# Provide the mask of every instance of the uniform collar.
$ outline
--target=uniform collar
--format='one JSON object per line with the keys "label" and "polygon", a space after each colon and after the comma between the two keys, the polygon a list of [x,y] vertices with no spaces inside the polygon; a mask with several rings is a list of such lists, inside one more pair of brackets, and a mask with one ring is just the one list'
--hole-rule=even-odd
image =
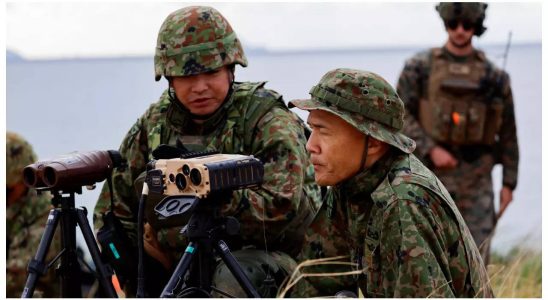
{"label": "uniform collar", "polygon": [[378,186],[387,175],[390,170],[397,151],[390,146],[390,150],[385,153],[373,166],[357,174],[348,180],[334,187],[339,192],[341,196],[350,200],[354,198],[359,194],[366,194],[368,197]]}

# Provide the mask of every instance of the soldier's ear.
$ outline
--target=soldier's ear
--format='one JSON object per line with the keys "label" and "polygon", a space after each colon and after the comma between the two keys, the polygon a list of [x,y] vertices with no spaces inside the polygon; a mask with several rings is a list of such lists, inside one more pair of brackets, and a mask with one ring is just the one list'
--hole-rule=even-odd
{"label": "soldier's ear", "polygon": [[389,145],[384,142],[378,140],[373,137],[370,136],[369,139],[368,151],[368,155],[376,155],[382,153],[388,149]]}

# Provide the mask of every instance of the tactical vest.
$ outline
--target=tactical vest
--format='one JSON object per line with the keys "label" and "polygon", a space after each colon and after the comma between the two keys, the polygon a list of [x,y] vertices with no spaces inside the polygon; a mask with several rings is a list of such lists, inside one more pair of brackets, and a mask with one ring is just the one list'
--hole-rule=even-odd
{"label": "tactical vest", "polygon": [[[256,133],[255,129],[258,123],[264,115],[275,107],[288,110],[280,95],[275,98],[270,96],[266,97],[256,92],[267,82],[245,82],[234,84],[234,90],[232,95],[223,106],[227,107],[225,116],[214,134],[208,136],[215,136],[203,144],[197,143],[190,146],[190,151],[200,151],[213,150],[228,154],[237,154],[252,155],[251,148]],[[170,108],[166,107],[166,118],[161,118],[148,133],[148,145],[149,153],[161,144],[176,145],[177,139],[191,140],[197,136],[186,136],[170,126],[167,122]],[[154,212],[154,208],[162,198],[151,197],[146,201],[145,217],[154,229],[172,227],[185,225],[188,221],[180,218],[174,218],[159,220]],[[139,190],[145,175],[144,173],[136,179],[135,189]],[[186,120],[179,119],[178,123],[184,124]]]}
{"label": "tactical vest", "polygon": [[436,141],[454,145],[490,145],[494,143],[502,122],[502,116],[503,106],[502,99],[488,93],[489,89],[485,85],[494,84],[493,79],[489,80],[488,70],[491,68],[483,52],[477,51],[474,59],[463,63],[450,61],[444,55],[441,48],[435,48],[431,50],[430,65],[430,71],[425,94],[426,99],[421,99],[419,106],[419,121],[427,133]]}

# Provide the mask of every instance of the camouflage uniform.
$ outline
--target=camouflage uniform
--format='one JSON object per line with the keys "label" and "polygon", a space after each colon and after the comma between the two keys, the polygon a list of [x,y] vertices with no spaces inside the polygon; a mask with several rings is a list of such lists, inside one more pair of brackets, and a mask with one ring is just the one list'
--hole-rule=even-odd
{"label": "camouflage uniform", "polygon": [[311,91],[312,99],[291,101],[290,104],[306,110],[320,109],[335,114],[365,134],[391,145],[390,150],[371,166],[354,176],[330,188],[317,215],[306,234],[304,248],[300,256],[300,260],[345,256],[350,265],[310,266],[300,273],[325,273],[357,271],[355,275],[312,277],[299,281],[292,296],[306,297],[317,296],[331,296],[343,289],[357,293],[358,288],[367,297],[491,297],[492,293],[485,268],[477,248],[457,208],[441,182],[412,153],[415,143],[399,132],[403,125],[404,104],[390,85],[378,75],[369,72],[347,69],[338,69],[327,73]]}
{"label": "camouflage uniform", "polygon": [[[482,51],[476,49],[470,56],[460,57],[453,55],[445,48],[435,48],[419,53],[407,61],[398,81],[397,90],[407,108],[405,133],[417,141],[417,156],[429,167],[433,168],[434,172],[444,184],[455,201],[487,263],[489,258],[490,242],[496,222],[492,181],[491,174],[494,165],[500,163],[503,167],[502,184],[514,191],[517,184],[519,153],[513,100],[509,76],[487,59]],[[481,128],[491,126],[490,141],[479,140],[472,142],[443,141],[427,130],[421,117],[433,113],[438,115],[433,118],[445,118],[447,124],[456,121],[451,117],[456,111],[444,111],[441,97],[426,100],[428,96],[439,92],[432,82],[450,82],[445,78],[439,78],[434,65],[446,64],[452,68],[465,70],[469,66],[476,66],[475,71],[455,76],[465,80],[476,77],[479,84],[471,102],[487,106],[484,124],[473,124],[473,103],[465,115],[469,124],[468,135],[472,132],[481,133]],[[430,161],[429,151],[435,146],[441,146],[452,154],[458,161],[457,167],[450,170],[436,169]],[[440,14],[444,20],[453,15],[449,5],[439,5]],[[473,8],[471,3],[462,5],[466,10],[461,13],[470,15],[477,14],[478,10]],[[461,100],[467,94],[463,89],[458,89],[453,94]],[[475,34],[480,35],[485,29],[478,21]],[[431,100],[432,108],[421,109],[421,103]],[[437,124],[436,128],[443,128],[445,124]],[[477,17],[483,20],[483,16]]]}
{"label": "camouflage uniform", "polygon": [[[44,193],[38,196],[35,190],[28,190],[12,204],[8,204],[6,210],[6,220],[7,256],[6,265],[7,269],[6,276],[6,297],[20,297],[27,279],[27,267],[36,252],[43,233],[49,212],[51,208],[49,193]],[[31,146],[21,137],[14,133],[8,132],[6,147],[6,166],[7,170],[6,181],[9,199],[10,189],[19,184],[23,184],[22,170],[26,166],[36,161],[36,157]],[[53,297],[59,296],[59,284],[55,276],[55,272],[52,267],[48,273],[40,278],[36,286],[34,296]],[[47,259],[51,260],[60,249],[60,241],[57,237],[51,244]]]}
{"label": "camouflage uniform", "polygon": [[[264,250],[254,252],[251,256],[263,259],[274,273],[281,268],[284,274],[291,271],[285,269],[286,263],[276,263],[282,257],[290,260],[286,253],[298,255],[306,226],[310,223],[319,206],[320,192],[313,180],[313,169],[305,149],[305,126],[297,116],[289,111],[278,93],[264,88],[264,82],[254,83],[235,83],[231,85],[228,97],[219,109],[202,124],[192,122],[190,112],[175,99],[172,90],[166,90],[158,101],[150,107],[128,132],[120,148],[120,152],[128,161],[128,169],[121,171],[115,171],[113,177],[115,200],[115,214],[120,218],[132,240],[136,242],[138,197],[134,187],[134,181],[145,169],[146,164],[151,158],[151,151],[161,144],[182,145],[190,151],[217,150],[221,153],[253,155],[264,163],[264,183],[256,190],[249,189],[234,191],[230,203],[222,208],[223,215],[236,217],[241,225],[241,239],[237,248],[265,249],[265,239],[270,253],[263,258]],[[155,61],[157,80],[162,76],[186,76],[203,73],[236,63],[245,66],[247,62],[237,38],[225,19],[214,9],[207,7],[188,7],[173,13],[167,18],[160,31]],[[170,226],[157,221],[150,204],[146,215],[156,234],[161,249],[168,257],[165,267],[174,267],[173,262],[181,256],[187,243],[180,233],[182,226]],[[102,222],[100,216],[109,209],[110,193],[105,186],[95,208],[95,227],[100,227]],[[220,276],[213,284],[238,296],[245,296],[236,284],[226,284],[233,279]],[[204,24],[217,30],[209,35],[207,30],[200,32],[195,28],[204,28]],[[250,261],[250,267],[263,270],[261,264]],[[187,38],[177,38],[183,31]],[[221,267],[215,274],[225,273]],[[214,39],[218,42],[208,42],[207,38]],[[243,255],[234,251],[236,257]],[[225,51],[219,53],[218,47]],[[284,276],[280,276],[279,284]]]}

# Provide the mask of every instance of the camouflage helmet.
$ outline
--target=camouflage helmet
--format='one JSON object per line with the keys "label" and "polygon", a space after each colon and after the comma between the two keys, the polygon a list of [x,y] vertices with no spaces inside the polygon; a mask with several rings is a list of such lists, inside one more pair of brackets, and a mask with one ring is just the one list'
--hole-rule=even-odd
{"label": "camouflage helmet", "polygon": [[32,147],[27,141],[17,134],[10,132],[6,132],[6,186],[12,186],[23,181],[23,168],[30,164],[34,163],[37,159]]}
{"label": "camouflage helmet", "polygon": [[483,22],[485,18],[485,12],[488,5],[486,3],[472,2],[442,2],[436,6],[436,10],[437,10],[444,23],[446,23],[450,20],[456,19],[457,20],[468,20],[474,24],[474,34],[479,37],[484,33],[486,29],[483,25]]}
{"label": "camouflage helmet", "polygon": [[178,10],[172,13],[166,18],[159,31],[154,60],[156,81],[160,80],[161,76],[186,76],[204,73],[229,65],[236,64],[246,67],[247,61],[241,43],[227,20],[214,8],[203,6],[190,6]]}
{"label": "camouflage helmet", "polygon": [[325,74],[317,85],[310,89],[311,99],[289,101],[289,107],[297,107],[304,110],[313,110],[317,109],[329,112],[341,118],[365,134],[398,148],[407,153],[411,153],[415,147],[415,142],[400,132],[403,128],[405,111],[403,102],[389,83],[380,76],[372,72],[349,69],[335,69]]}

